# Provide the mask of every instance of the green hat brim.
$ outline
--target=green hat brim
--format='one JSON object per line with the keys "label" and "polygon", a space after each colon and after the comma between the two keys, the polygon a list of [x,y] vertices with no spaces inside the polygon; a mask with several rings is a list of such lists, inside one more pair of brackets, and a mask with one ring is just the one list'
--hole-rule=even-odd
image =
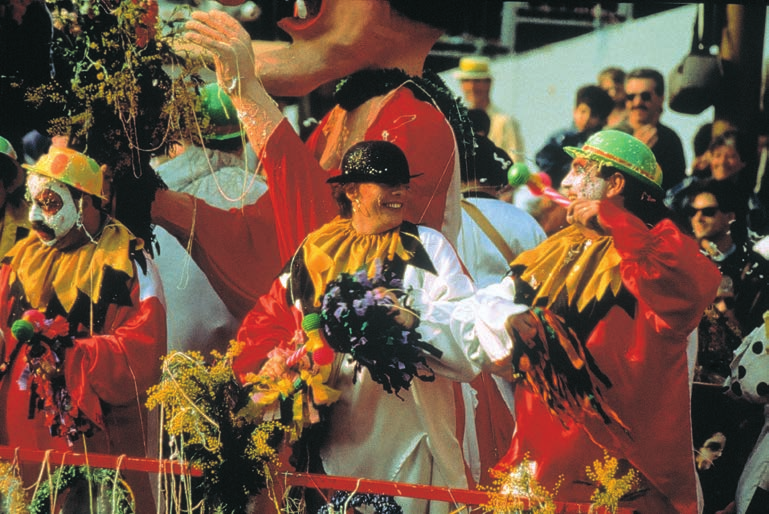
{"label": "green hat brim", "polygon": [[227,140],[243,136],[245,132],[241,131],[238,131],[225,134],[221,134],[203,135],[204,139],[209,140],[213,140],[220,141]]}
{"label": "green hat brim", "polygon": [[613,167],[631,176],[644,184],[653,188],[659,192],[663,192],[662,187],[639,172],[633,169],[631,164],[620,161],[615,156],[598,154],[594,151],[587,151],[582,148],[567,146],[562,148],[571,158],[583,158],[589,160],[596,161]]}

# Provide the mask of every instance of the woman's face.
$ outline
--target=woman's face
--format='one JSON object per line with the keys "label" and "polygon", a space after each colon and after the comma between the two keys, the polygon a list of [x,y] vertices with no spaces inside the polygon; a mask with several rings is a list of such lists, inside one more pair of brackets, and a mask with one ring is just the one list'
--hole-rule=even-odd
{"label": "woman's face", "polygon": [[735,147],[729,144],[725,144],[712,150],[710,156],[710,164],[712,176],[717,180],[722,180],[731,176],[738,172],[745,167],[746,163],[741,158]]}
{"label": "woman's face", "polygon": [[403,212],[409,191],[409,184],[391,185],[376,183],[358,183],[348,194],[353,207],[352,219],[353,227],[361,234],[378,234],[397,227],[403,222]]}

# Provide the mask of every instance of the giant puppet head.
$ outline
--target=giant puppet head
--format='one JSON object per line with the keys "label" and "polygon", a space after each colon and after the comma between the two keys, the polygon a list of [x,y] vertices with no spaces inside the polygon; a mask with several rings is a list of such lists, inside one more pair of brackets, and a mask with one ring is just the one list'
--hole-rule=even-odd
{"label": "giant puppet head", "polygon": [[[469,0],[295,0],[294,16],[281,19],[278,24],[291,38],[290,44],[257,55],[258,73],[267,91],[275,96],[304,96],[321,85],[363,69],[398,68],[412,75],[421,76],[425,58],[438,38],[456,16],[457,6]],[[228,5],[241,0],[222,0]]]}

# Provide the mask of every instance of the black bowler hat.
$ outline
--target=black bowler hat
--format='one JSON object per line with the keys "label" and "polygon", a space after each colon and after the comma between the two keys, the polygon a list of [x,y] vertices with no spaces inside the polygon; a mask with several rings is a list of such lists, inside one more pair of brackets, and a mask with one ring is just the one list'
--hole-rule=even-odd
{"label": "black bowler hat", "polygon": [[341,175],[329,178],[326,183],[338,183],[371,182],[391,185],[408,184],[411,179],[422,174],[410,175],[408,162],[402,150],[394,144],[386,141],[373,140],[360,142],[349,148],[342,158]]}

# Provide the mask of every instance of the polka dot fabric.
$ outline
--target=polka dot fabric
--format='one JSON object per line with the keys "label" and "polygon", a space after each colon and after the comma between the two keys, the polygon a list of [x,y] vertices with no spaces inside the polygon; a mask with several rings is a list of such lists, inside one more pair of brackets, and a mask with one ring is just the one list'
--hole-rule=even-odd
{"label": "polka dot fabric", "polygon": [[734,351],[734,358],[731,365],[731,375],[727,380],[725,384],[732,395],[750,402],[758,404],[769,404],[769,341],[764,324],[758,327],[743,339],[743,343]]}

